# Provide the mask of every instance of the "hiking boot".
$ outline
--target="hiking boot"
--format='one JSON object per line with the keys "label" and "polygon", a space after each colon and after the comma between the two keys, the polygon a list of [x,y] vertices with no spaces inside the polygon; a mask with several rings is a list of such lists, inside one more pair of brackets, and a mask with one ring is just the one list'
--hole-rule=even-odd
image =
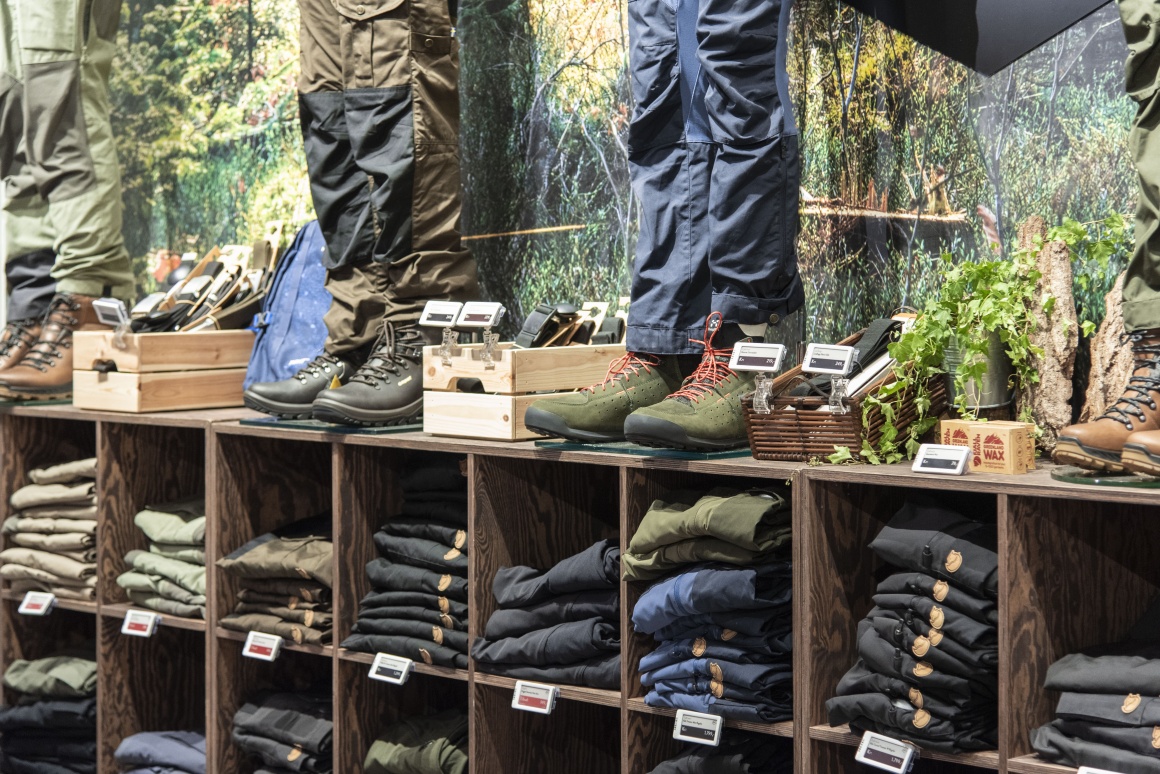
{"label": "hiking boot", "polygon": [[1134,433],[1128,438],[1123,447],[1121,462],[1123,467],[1126,471],[1140,475],[1155,477],[1160,477],[1160,431],[1147,431]]}
{"label": "hiking boot", "polygon": [[397,328],[391,323],[387,323],[370,357],[345,386],[323,391],[313,403],[313,417],[318,420],[349,425],[378,426],[411,424],[422,416],[423,398],[422,358],[424,346],[435,344],[442,335],[441,331],[422,328],[415,324],[401,325]]}
{"label": "hiking boot", "polygon": [[41,328],[41,321],[36,319],[27,319],[9,322],[0,336],[0,372],[7,370],[22,360],[29,352],[39,339]]}
{"label": "hiking boot", "polygon": [[351,361],[351,355],[340,356],[324,352],[290,378],[275,382],[254,383],[244,394],[244,405],[251,409],[285,419],[310,419],[313,414],[313,404],[318,395],[332,385],[337,378],[338,384],[345,384],[355,372],[356,367]]}
{"label": "hiking boot", "polygon": [[[1157,396],[1160,392],[1160,328],[1131,334],[1126,337],[1131,342],[1135,367],[1123,394],[1094,421],[1067,427],[1062,430],[1053,457],[1057,463],[1075,465],[1086,469],[1121,472],[1125,469],[1121,456],[1131,435],[1160,429],[1160,410],[1157,403]],[[1146,442],[1142,448],[1149,448]]]}
{"label": "hiking boot", "polygon": [[700,365],[678,390],[659,403],[636,410],[625,420],[624,431],[627,440],[647,446],[705,451],[728,450],[744,446],[748,443],[740,397],[753,391],[755,379],[753,375],[734,372],[728,365],[733,349],[714,349],[712,342],[722,316],[715,312],[707,319],[704,344],[705,349]]}
{"label": "hiking boot", "polygon": [[73,373],[72,335],[75,331],[112,330],[109,326],[100,323],[92,306],[95,297],[74,294],[58,293],[51,302],[36,341],[20,361],[0,373],[0,392],[7,396],[19,399],[64,398],[71,397]]}
{"label": "hiking boot", "polygon": [[623,441],[625,420],[634,410],[658,403],[680,386],[682,377],[676,356],[658,356],[629,352],[612,363],[603,381],[577,392],[536,401],[525,412],[524,423],[527,428],[541,435],[585,443],[615,442]]}

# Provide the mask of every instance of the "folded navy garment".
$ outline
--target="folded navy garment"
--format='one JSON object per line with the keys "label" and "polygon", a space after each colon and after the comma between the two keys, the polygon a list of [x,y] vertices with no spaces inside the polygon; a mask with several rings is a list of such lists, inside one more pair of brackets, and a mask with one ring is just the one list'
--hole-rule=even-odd
{"label": "folded navy garment", "polygon": [[640,672],[647,672],[669,665],[695,658],[716,659],[741,664],[782,662],[791,663],[790,647],[791,643],[784,643],[780,640],[765,640],[744,638],[752,642],[763,643],[764,647],[755,647],[748,643],[738,645],[734,644],[734,640],[726,641],[698,638],[663,642],[651,653],[642,658],[640,664]]}
{"label": "folded navy garment", "polygon": [[360,612],[378,608],[403,607],[421,607],[447,614],[458,620],[467,621],[468,608],[465,602],[434,593],[428,593],[421,591],[393,591],[373,590],[360,601]]}
{"label": "folded navy garment", "polygon": [[638,632],[657,635],[659,639],[673,639],[657,633],[681,619],[710,614],[788,606],[792,597],[792,568],[788,562],[774,562],[755,567],[738,568],[726,565],[701,566],[655,583],[641,597],[633,611],[633,624]]}
{"label": "folded navy garment", "polygon": [[897,702],[882,694],[874,693],[835,697],[825,702],[831,726],[848,724],[852,727],[896,736],[900,734],[933,750],[944,752],[959,752],[994,748],[997,744],[997,717],[993,714],[987,722],[976,721],[965,726],[952,719],[937,717],[928,711],[903,702]]}
{"label": "folded navy garment", "polygon": [[657,641],[664,641],[700,637],[729,640],[738,635],[765,639],[778,634],[789,634],[792,630],[792,606],[788,604],[778,607],[753,610],[742,610],[694,615],[676,619],[663,628],[652,633]]}
{"label": "folded navy garment", "polygon": [[146,732],[126,737],[115,751],[114,758],[121,768],[136,768],[159,767],[196,774],[206,774],[206,740],[204,734],[184,731]]}
{"label": "folded navy garment", "polygon": [[394,619],[377,619],[359,618],[354,627],[355,633],[413,638],[448,647],[466,654],[468,646],[468,637],[466,632],[449,629],[419,621]]}
{"label": "folded navy garment", "polygon": [[55,735],[72,731],[90,734],[95,733],[96,713],[96,699],[82,699],[80,700],[47,700],[21,705],[0,708],[0,732],[8,732],[20,729],[28,729],[51,730]]}
{"label": "folded navy garment", "polygon": [[1068,736],[1059,729],[1060,720],[1033,730],[1030,736],[1031,745],[1039,755],[1052,762],[1075,767],[1085,766],[1128,774],[1160,774],[1160,758],[1141,755],[1104,744],[1099,744]]}
{"label": "folded navy garment", "polygon": [[619,653],[610,653],[605,656],[570,665],[539,667],[524,665],[502,664],[480,664],[477,668],[479,672],[552,684],[580,685],[596,688],[615,690],[620,688],[621,657]]}
{"label": "folded navy garment", "polygon": [[758,704],[747,702],[740,702],[717,697],[710,693],[703,694],[661,693],[650,691],[645,698],[647,706],[683,709],[717,715],[729,719],[752,722],[769,723],[792,720],[793,714],[792,700],[788,700],[783,703],[769,702]]}
{"label": "folded navy garment", "polygon": [[583,551],[565,559],[546,571],[524,566],[502,568],[497,572],[493,582],[493,592],[500,608],[526,607],[565,594],[619,588],[620,547],[612,540],[601,540]]}
{"label": "folded navy garment", "polygon": [[792,683],[792,663],[788,662],[779,664],[741,664],[703,658],[684,661],[641,674],[641,684],[650,688],[655,682],[697,678],[706,678],[721,682],[727,682],[743,688],[758,691],[766,691],[779,688],[788,688]]}
{"label": "folded navy garment", "polygon": [[775,737],[731,731],[717,747],[695,744],[686,745],[675,757],[658,765],[648,774],[790,774],[793,770],[793,752],[791,740]]}
{"label": "folded navy garment", "polygon": [[384,653],[407,658],[426,664],[465,669],[468,665],[468,657],[465,650],[461,651],[436,643],[430,639],[403,636],[355,633],[341,643],[341,647],[362,652],[375,653]]}
{"label": "folded navy garment", "polygon": [[359,612],[359,619],[368,621],[390,619],[418,621],[452,630],[457,630],[463,632],[467,631],[467,621],[435,610],[417,606],[415,607],[383,607],[361,608]]}
{"label": "folded navy garment", "polygon": [[493,641],[509,637],[515,637],[563,623],[598,618],[617,623],[619,619],[619,593],[618,588],[598,591],[575,593],[552,598],[526,607],[496,610],[487,621],[484,637]]}
{"label": "folded navy garment", "polygon": [[583,621],[567,622],[519,636],[492,641],[478,637],[472,647],[472,657],[479,663],[500,663],[543,667],[574,663],[600,657],[610,652],[619,652],[620,644],[619,627],[600,618],[594,618]]}
{"label": "folded navy garment", "polygon": [[787,684],[784,690],[756,690],[704,677],[687,678],[656,681],[651,687],[652,691],[661,694],[677,693],[692,694],[711,694],[717,697],[734,701],[760,704],[770,701],[790,701],[792,694]]}
{"label": "folded navy garment", "polygon": [[368,577],[373,588],[379,591],[391,591],[420,592],[444,597],[463,602],[467,602],[467,579],[448,573],[442,574],[429,570],[396,563],[384,558],[378,558],[368,563],[366,569]]}
{"label": "folded navy garment", "polygon": [[402,537],[389,535],[379,530],[372,537],[380,555],[395,563],[424,568],[441,574],[446,573],[466,577],[468,564],[467,556],[461,549],[439,543],[420,537]]}

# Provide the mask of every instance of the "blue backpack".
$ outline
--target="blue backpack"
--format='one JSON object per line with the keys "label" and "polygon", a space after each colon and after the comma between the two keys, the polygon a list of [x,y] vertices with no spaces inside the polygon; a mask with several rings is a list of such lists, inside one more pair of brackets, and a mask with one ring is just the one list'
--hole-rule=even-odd
{"label": "blue backpack", "polygon": [[246,390],[255,382],[280,381],[291,377],[323,351],[327,333],[323,319],[333,299],[324,286],[326,272],[322,261],[325,244],[317,221],[311,221],[299,231],[290,247],[277,261],[275,273],[260,314],[256,315],[251,329],[256,331],[256,337],[244,384]]}

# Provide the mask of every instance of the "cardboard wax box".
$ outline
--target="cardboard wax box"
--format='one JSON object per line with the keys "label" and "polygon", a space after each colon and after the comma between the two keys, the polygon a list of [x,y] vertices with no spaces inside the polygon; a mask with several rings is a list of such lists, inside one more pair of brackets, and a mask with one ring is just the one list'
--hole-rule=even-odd
{"label": "cardboard wax box", "polygon": [[1002,474],[1022,474],[1035,469],[1034,442],[1034,426],[1026,423],[1002,421],[975,422],[963,420],[941,420],[940,425],[940,442],[945,445],[970,447],[972,451],[968,467],[972,471]]}

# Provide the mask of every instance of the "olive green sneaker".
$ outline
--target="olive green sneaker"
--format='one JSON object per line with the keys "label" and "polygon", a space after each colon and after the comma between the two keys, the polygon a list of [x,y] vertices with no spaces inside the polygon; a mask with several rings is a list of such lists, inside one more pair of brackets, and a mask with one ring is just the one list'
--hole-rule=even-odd
{"label": "olive green sneaker", "polygon": [[538,400],[527,409],[524,420],[527,428],[539,434],[584,443],[606,443],[624,441],[624,420],[635,410],[660,402],[682,383],[677,356],[657,356],[630,352],[611,364],[605,380],[575,393]]}
{"label": "olive green sneaker", "polygon": [[701,363],[680,389],[662,401],[636,410],[625,420],[624,433],[627,440],[644,446],[705,451],[728,450],[744,446],[748,443],[741,397],[754,391],[755,377],[751,374],[734,372],[729,366],[732,349],[714,349],[711,343],[716,330],[709,329],[704,342],[705,350]]}

